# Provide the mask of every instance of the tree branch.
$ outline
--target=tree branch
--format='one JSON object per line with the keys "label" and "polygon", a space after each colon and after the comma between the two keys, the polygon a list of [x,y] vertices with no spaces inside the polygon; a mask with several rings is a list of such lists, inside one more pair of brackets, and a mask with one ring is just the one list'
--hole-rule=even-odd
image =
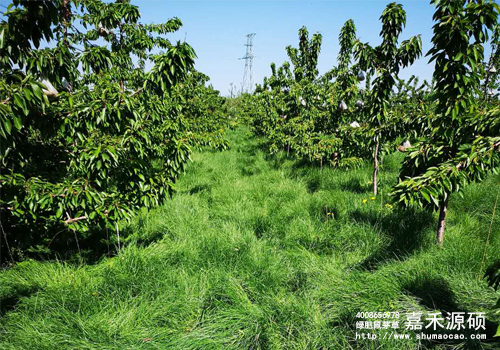
{"label": "tree branch", "polygon": [[129,98],[132,97],[143,90],[144,88],[142,87],[140,88],[128,96]]}
{"label": "tree branch", "polygon": [[73,218],[69,218],[63,222],[65,222],[65,224],[68,224],[83,220],[87,219],[87,216],[80,216],[82,217]]}

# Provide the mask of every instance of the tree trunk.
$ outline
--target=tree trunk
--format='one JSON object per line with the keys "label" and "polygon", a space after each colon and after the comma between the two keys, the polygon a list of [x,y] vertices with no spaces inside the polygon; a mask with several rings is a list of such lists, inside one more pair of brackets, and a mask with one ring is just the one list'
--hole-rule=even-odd
{"label": "tree trunk", "polygon": [[488,91],[488,86],[490,78],[490,74],[488,71],[487,74],[484,85],[483,97],[483,101],[489,100]]}
{"label": "tree trunk", "polygon": [[437,242],[440,248],[441,247],[443,243],[444,237],[445,223],[447,211],[448,199],[449,198],[447,195],[447,199],[443,202],[441,203],[439,211],[439,216],[437,229],[436,236]]}
{"label": "tree trunk", "polygon": [[[0,228],[3,234],[5,240],[6,246],[8,252],[12,263],[14,263],[14,261],[10,247],[8,242],[6,233],[5,232],[1,223],[0,221]],[[0,238],[0,255],[1,253],[1,236]],[[0,261],[1,263],[1,259]]]}
{"label": "tree trunk", "polygon": [[63,21],[63,42],[65,46],[69,46],[68,39],[67,40],[68,34],[68,18],[70,14],[71,9],[68,9],[68,0],[63,0],[62,3],[62,9],[63,9],[62,13]]}
{"label": "tree trunk", "polygon": [[377,175],[379,167],[378,155],[379,151],[379,141],[377,140],[374,152],[374,161],[373,184],[373,192],[374,196],[376,196],[378,191],[377,184]]}
{"label": "tree trunk", "polygon": [[[120,52],[123,48],[123,30],[122,25],[123,24],[119,23],[119,36]],[[122,78],[120,78],[120,86],[122,93],[125,91],[124,88],[124,82]],[[120,98],[120,104],[122,100],[122,95]]]}
{"label": "tree trunk", "polygon": [[120,240],[119,229],[117,221],[115,224],[117,237],[118,249],[118,253],[122,252],[121,251]]}
{"label": "tree trunk", "polygon": [[486,78],[484,84],[483,101],[488,101],[490,100],[488,92],[488,84],[489,84],[492,73],[490,71],[491,68],[494,67],[494,63],[493,59],[498,55],[499,51],[499,46],[495,51],[495,53],[491,53],[487,68],[486,74]]}

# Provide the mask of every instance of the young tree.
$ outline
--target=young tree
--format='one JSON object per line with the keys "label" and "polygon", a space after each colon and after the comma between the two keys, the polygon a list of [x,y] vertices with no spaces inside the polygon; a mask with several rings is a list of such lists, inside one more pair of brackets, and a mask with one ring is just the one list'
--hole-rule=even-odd
{"label": "young tree", "polygon": [[274,63],[271,64],[272,76],[264,79],[264,84],[256,89],[256,97],[260,102],[265,112],[253,121],[253,127],[256,132],[266,134],[270,141],[270,152],[275,152],[284,147],[288,152],[292,149],[298,153],[307,152],[307,148],[301,146],[306,143],[314,129],[312,122],[319,110],[315,107],[323,102],[316,97],[323,95],[320,91],[321,87],[317,84],[318,72],[317,64],[321,46],[322,36],[316,32],[310,40],[307,28],[303,27],[299,30],[299,47],[295,48],[291,46],[286,47],[287,54],[293,67],[287,62],[277,69]]}
{"label": "young tree", "polygon": [[415,145],[405,159],[401,169],[399,182],[393,189],[393,196],[404,206],[429,206],[439,211],[439,216],[436,234],[437,243],[442,247],[448,205],[451,193],[460,191],[464,186],[473,181],[481,181],[490,170],[494,170],[500,165],[500,112],[496,109],[489,112],[478,112],[478,98],[481,94],[480,87],[484,58],[483,45],[488,37],[488,30],[492,30],[497,22],[498,6],[493,2],[482,0],[469,1],[465,0],[434,1],[436,8],[434,16],[435,23],[432,42],[434,46],[427,54],[435,64],[434,78],[436,86],[433,96],[436,104],[436,116],[432,119],[433,128],[429,139]]}
{"label": "young tree", "polygon": [[299,31],[299,48],[294,48],[290,45],[286,47],[287,54],[293,65],[294,80],[299,83],[304,78],[312,81],[318,76],[318,70],[317,66],[322,40],[322,35],[318,33],[314,33],[310,41],[309,38],[309,33],[304,25]]}
{"label": "young tree", "polygon": [[353,50],[356,38],[356,29],[353,20],[349,19],[343,26],[339,35],[339,40],[340,48],[338,58],[337,57],[338,65],[334,68],[335,84],[335,93],[338,97],[338,101],[344,102],[348,106],[352,106],[354,101],[358,94],[357,84],[358,82],[356,71],[358,67],[356,65],[352,66],[351,61],[353,54]]}
{"label": "young tree", "polygon": [[[195,122],[186,119],[185,113],[193,113],[206,119],[206,107],[220,105],[212,97],[212,91],[194,86],[205,84],[206,78],[194,74],[194,50],[186,43],[173,44],[163,36],[178,30],[182,24],[176,17],[162,24],[141,24],[138,7],[125,0],[106,3],[96,0],[80,0],[26,1],[14,0],[5,13],[6,20],[0,22],[0,125],[2,174],[0,174],[2,227],[17,245],[22,248],[49,243],[57,231],[68,232],[77,240],[77,233],[106,228],[117,230],[119,220],[130,218],[136,208],[156,206],[167,198],[190,156],[190,147],[198,142],[192,138],[214,129],[188,130]],[[183,88],[208,96],[209,102],[199,102],[200,109],[179,97]],[[155,64],[150,72],[143,70],[147,59]],[[40,48],[41,41],[49,42],[50,47]],[[163,51],[152,53],[155,48]]]}
{"label": "young tree", "polygon": [[406,67],[412,64],[421,54],[422,45],[420,35],[404,41],[398,46],[398,38],[406,23],[406,14],[401,4],[390,3],[383,12],[381,17],[382,27],[380,34],[382,38],[382,43],[374,48],[367,43],[356,42],[354,49],[360,68],[376,75],[372,85],[372,89],[368,96],[369,129],[372,134],[373,166],[373,193],[377,196],[377,177],[379,166],[380,148],[393,133],[393,129],[386,127],[391,117],[390,108],[390,97],[401,67]]}

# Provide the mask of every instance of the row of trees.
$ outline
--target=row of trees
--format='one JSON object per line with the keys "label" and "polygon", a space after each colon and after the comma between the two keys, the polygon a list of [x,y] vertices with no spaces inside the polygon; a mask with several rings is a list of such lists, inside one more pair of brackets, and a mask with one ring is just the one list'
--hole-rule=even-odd
{"label": "row of trees", "polygon": [[[305,27],[299,31],[299,49],[286,47],[293,69],[287,61],[278,69],[272,64],[272,77],[264,79],[262,86],[257,86],[254,98],[255,111],[252,125],[255,132],[267,136],[272,153],[281,149],[295,152],[313,162],[346,168],[358,165],[369,159],[373,162],[373,193],[377,196],[377,176],[381,154],[393,152],[402,140],[412,140],[412,148],[407,141],[400,149],[407,152],[401,169],[399,182],[391,189],[394,200],[405,207],[413,206],[426,207],[439,211],[439,223],[436,231],[437,243],[442,246],[448,202],[451,194],[460,192],[469,182],[480,181],[491,171],[497,171],[500,164],[500,112],[497,102],[490,98],[492,88],[498,88],[498,76],[495,70],[500,69],[498,55],[498,7],[494,2],[486,1],[447,0],[435,2],[433,48],[426,54],[435,65],[432,84],[425,82],[419,85],[415,76],[405,83],[398,76],[400,69],[411,65],[422,53],[421,37],[417,36],[398,42],[406,22],[406,14],[401,5],[390,3],[382,13],[381,45],[373,47],[356,39],[356,30],[352,19],[346,22],[339,35],[340,49],[337,66],[320,77],[317,68],[317,61],[321,45],[321,35],[315,34],[310,41]],[[484,46],[492,32],[492,58],[484,64]],[[367,74],[364,89],[359,86]]]}
{"label": "row of trees", "polygon": [[[400,141],[407,140],[397,148],[406,153],[397,183],[392,187],[391,195],[394,201],[404,207],[425,207],[439,212],[435,239],[440,247],[443,243],[448,203],[453,192],[461,196],[463,188],[472,182],[481,181],[491,172],[497,173],[500,166],[500,107],[493,91],[499,89],[500,51],[500,27],[498,23],[499,7],[495,2],[484,0],[432,0],[435,7],[432,47],[426,55],[435,65],[432,82],[420,84],[415,76],[406,82],[398,78],[399,70],[412,64],[423,53],[420,36],[399,42],[399,37],[405,25],[406,14],[401,5],[394,3],[388,5],[380,18],[382,25],[380,46],[373,47],[356,39],[356,30],[352,19],[346,22],[339,35],[340,49],[336,67],[321,76],[317,73],[317,62],[321,45],[321,34],[315,34],[310,41],[305,27],[299,30],[299,49],[287,47],[287,53],[293,68],[287,61],[278,69],[271,64],[272,75],[256,88],[249,114],[254,132],[267,137],[271,153],[281,150],[291,151],[315,163],[347,168],[359,165],[370,159],[373,163],[373,194],[377,195],[377,176],[381,154],[393,152]],[[500,281],[500,261],[485,271],[489,285],[497,289]],[[490,40],[492,55],[485,63],[484,46]],[[494,308],[500,313],[500,299]],[[367,78],[363,89],[359,83]],[[500,336],[500,326],[496,335]]]}
{"label": "row of trees", "polygon": [[139,9],[127,0],[106,3],[99,0],[73,0],[29,1],[15,0],[8,7],[0,24],[0,91],[1,185],[0,211],[2,218],[2,238],[5,257],[8,251],[46,250],[57,236],[60,242],[68,242],[68,236],[73,237],[72,244],[94,232],[107,231],[116,232],[118,249],[120,245],[118,222],[129,219],[138,208],[156,206],[169,196],[179,175],[183,170],[193,148],[208,145],[219,149],[227,147],[223,135],[226,124],[223,112],[224,99],[214,90],[206,85],[208,77],[194,69],[195,51],[185,42],[171,43],[164,35],[177,31],[183,23],[175,17],[162,24],[141,24]]}
{"label": "row of trees", "polygon": [[480,108],[479,101],[481,94],[480,87],[481,79],[486,76],[484,62],[484,45],[488,38],[488,32],[497,29],[498,6],[494,2],[480,1],[455,1],[436,1],[434,35],[432,41],[434,46],[427,54],[435,64],[433,77],[435,82],[434,115],[431,121],[431,127],[425,138],[414,146],[404,161],[401,171],[399,183],[394,187],[393,193],[397,201],[406,206],[412,205],[429,206],[439,211],[439,219],[436,236],[439,246],[443,243],[447,208],[450,195],[461,190],[464,186],[474,181],[481,181],[489,171],[496,171],[500,165],[500,112],[499,108]]}

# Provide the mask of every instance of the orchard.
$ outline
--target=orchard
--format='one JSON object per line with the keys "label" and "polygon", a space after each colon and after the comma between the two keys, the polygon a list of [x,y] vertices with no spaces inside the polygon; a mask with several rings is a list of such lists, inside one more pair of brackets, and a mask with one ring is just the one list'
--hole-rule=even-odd
{"label": "orchard", "polygon": [[[338,25],[336,56],[321,57],[332,37],[298,26],[298,46],[283,45],[283,64],[272,63],[250,93],[230,87],[230,97],[213,88],[212,78],[198,68],[207,62],[187,40],[175,40],[184,29],[182,19],[167,16],[161,23],[152,23],[144,9],[153,9],[153,3],[125,0],[13,0],[1,9],[0,23],[0,349],[484,349],[497,349],[500,332],[500,45],[499,4],[489,0],[435,0],[417,5],[433,11],[431,36],[413,35],[407,25],[414,15],[405,3],[388,3],[379,14],[376,41],[361,38],[365,23],[345,17]],[[441,317],[442,329],[412,328],[416,315]],[[216,27],[217,3],[207,12],[190,8],[210,31]],[[431,73],[427,79],[405,72],[424,61]],[[457,313],[470,328],[455,325]],[[448,340],[425,340],[432,333]],[[337,23],[343,11],[330,19]],[[230,65],[219,71],[227,75]]]}

